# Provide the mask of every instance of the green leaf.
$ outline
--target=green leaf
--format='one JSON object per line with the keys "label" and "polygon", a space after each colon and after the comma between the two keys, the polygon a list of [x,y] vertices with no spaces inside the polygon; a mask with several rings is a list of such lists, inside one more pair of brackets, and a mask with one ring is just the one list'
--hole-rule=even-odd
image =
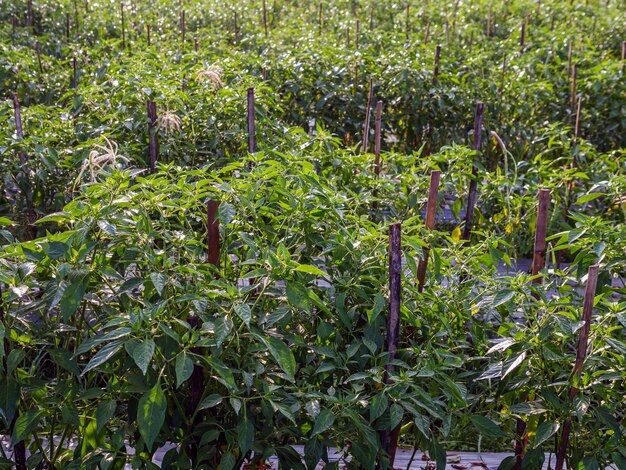
{"label": "green leaf", "polygon": [[494,296],[493,303],[493,307],[496,307],[505,303],[510,300],[515,296],[516,292],[512,290],[508,289],[505,289],[500,291]]}
{"label": "green leaf", "polygon": [[212,394],[207,396],[203,399],[199,405],[198,409],[200,410],[212,408],[219,405],[222,401],[224,399],[220,396],[216,394]]}
{"label": "green leaf", "polygon": [[250,326],[251,316],[252,318],[251,310],[249,305],[244,303],[245,304],[240,304],[234,307],[235,312],[248,327]]}
{"label": "green leaf", "polygon": [[536,448],[540,446],[547,440],[557,432],[559,428],[559,424],[553,421],[545,421],[539,425],[536,431],[536,434],[534,446]]}
{"label": "green leaf", "polygon": [[88,274],[85,273],[72,281],[64,290],[59,305],[62,316],[65,323],[68,323],[70,318],[77,310],[85,294],[88,281]]}
{"label": "green leaf", "polygon": [[506,436],[505,434],[497,424],[487,417],[475,415],[470,417],[470,419],[474,425],[480,432],[486,436],[491,437],[497,438]]}
{"label": "green leaf", "polygon": [[49,222],[59,222],[71,218],[72,214],[68,212],[56,212],[47,215],[35,221],[37,225]]}
{"label": "green leaf", "polygon": [[306,290],[301,284],[295,283],[288,283],[286,289],[287,298],[289,302],[294,306],[298,308],[307,312],[310,312],[311,308],[310,301]]}
{"label": "green leaf", "polygon": [[190,378],[193,372],[194,366],[192,358],[186,353],[182,352],[176,357],[175,368],[176,376],[177,388]]}
{"label": "green leaf", "polygon": [[295,382],[296,362],[294,355],[290,348],[278,338],[270,337],[267,343],[270,352],[291,382]]}
{"label": "green leaf", "polygon": [[123,344],[121,341],[114,341],[106,345],[95,354],[88,363],[80,376],[84,376],[88,372],[93,369],[105,363],[113,357],[121,348]]}
{"label": "green leaf", "polygon": [[125,345],[128,352],[138,367],[144,375],[146,374],[148,367],[152,359],[155,349],[155,341],[149,338],[137,343],[135,342],[127,341]]}
{"label": "green leaf", "polygon": [[32,410],[20,415],[16,420],[12,436],[11,443],[13,445],[25,440],[30,441],[37,426],[46,413],[42,410]]}
{"label": "green leaf", "polygon": [[245,412],[241,418],[240,418],[236,428],[239,447],[242,453],[244,454],[251,450],[253,445],[254,439],[254,428],[253,423],[248,417]]}
{"label": "green leaf", "polygon": [[302,272],[315,275],[317,276],[328,277],[328,276],[329,275],[320,269],[314,266],[306,264],[301,264],[295,268],[295,271]]}
{"label": "green leaf", "polygon": [[220,460],[220,467],[219,465],[220,470],[232,470],[235,468],[236,464],[236,460],[234,455],[229,451],[227,451],[227,452],[223,454]]}
{"label": "green leaf", "polygon": [[63,258],[69,252],[70,248],[67,244],[62,242],[56,241],[51,241],[43,246],[44,253],[51,259],[56,260]]}
{"label": "green leaf", "polygon": [[139,431],[147,446],[149,451],[151,451],[153,444],[161,429],[165,420],[165,415],[167,403],[159,381],[155,386],[141,397],[138,404],[137,415],[137,422]]}
{"label": "green leaf", "polygon": [[106,424],[114,415],[117,408],[117,402],[113,399],[101,403],[96,410],[96,432],[99,433],[103,429]]}
{"label": "green leaf", "polygon": [[10,226],[14,225],[14,222],[13,222],[9,219],[5,217],[0,217],[0,226]]}
{"label": "green leaf", "polygon": [[335,417],[333,413],[326,409],[323,409],[320,413],[316,419],[312,432],[311,437],[313,437],[326,431],[331,428],[334,423]]}
{"label": "green leaf", "polygon": [[167,281],[167,276],[163,273],[154,272],[150,274],[150,278],[159,296],[161,296],[163,290]]}
{"label": "green leaf", "polygon": [[600,193],[589,193],[591,194],[584,195],[577,199],[574,203],[574,205],[579,205],[596,199],[605,195],[606,194]]}
{"label": "green leaf", "polygon": [[387,397],[384,393],[379,393],[373,397],[369,408],[370,422],[372,423],[378,418],[383,415],[389,405]]}

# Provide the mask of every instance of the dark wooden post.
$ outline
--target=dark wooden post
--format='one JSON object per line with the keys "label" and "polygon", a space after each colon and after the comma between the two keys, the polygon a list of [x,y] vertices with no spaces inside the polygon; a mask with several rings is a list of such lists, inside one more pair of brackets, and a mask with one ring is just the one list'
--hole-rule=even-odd
{"label": "dark wooden post", "polygon": [[156,102],[149,100],[147,102],[148,128],[149,140],[149,171],[151,174],[155,172],[159,149],[158,140],[157,117]]}
{"label": "dark wooden post", "polygon": [[41,55],[41,46],[39,42],[37,42],[35,47],[36,49],[38,64],[40,73],[43,74],[43,69]]}
{"label": "dark wooden post", "polygon": [[535,232],[534,249],[532,265],[532,275],[537,277],[532,281],[535,283],[542,283],[542,277],[538,277],[538,275],[545,265],[546,247],[546,240],[548,216],[551,192],[547,189],[540,189],[538,193],[538,204],[536,228]]}
{"label": "dark wooden post", "polygon": [[438,80],[439,69],[439,65],[441,52],[441,45],[437,45],[435,51],[434,64],[433,71],[433,75],[432,84],[436,84]]}
{"label": "dark wooden post", "polygon": [[[389,310],[387,322],[387,328],[386,345],[389,363],[386,365],[385,380],[386,384],[391,382],[389,375],[394,370],[394,366],[390,364],[396,357],[398,346],[400,331],[401,285],[402,260],[401,247],[401,223],[392,223],[389,228]],[[381,435],[383,447],[389,455],[389,459],[390,468],[393,468],[397,446],[400,425],[390,433],[385,432]]]}
{"label": "dark wooden post", "polygon": [[427,45],[429,42],[430,23],[430,21],[429,20],[426,24],[426,26],[424,36],[424,45]]}
{"label": "dark wooden post", "polygon": [[523,22],[521,26],[520,39],[520,52],[522,52],[523,54],[524,48],[525,38],[525,34],[526,24]]}
{"label": "dark wooden post", "polygon": [[410,5],[411,4],[407,3],[406,8],[406,41],[408,42],[410,38]]}
{"label": "dark wooden post", "polygon": [[[474,164],[472,172],[472,178],[470,182],[469,188],[464,230],[463,235],[463,239],[469,242],[471,234],[473,219],[473,214],[476,201],[477,183],[476,178],[477,172],[477,168]],[[480,152],[482,136],[482,124],[484,107],[483,103],[478,103],[476,108],[474,126],[474,135],[473,150]]]}
{"label": "dark wooden post", "polygon": [[[13,92],[14,119],[15,121],[16,130],[16,134],[19,140],[23,140],[23,132],[21,116],[21,109],[18,94]],[[22,165],[26,162],[26,158],[23,152],[19,152],[19,158]]]}
{"label": "dark wooden post", "polygon": [[[437,170],[433,170],[430,177],[430,181],[425,220],[425,226],[427,230],[433,230],[435,223],[435,218],[438,201],[438,191],[441,171]],[[422,257],[419,261],[417,271],[418,291],[422,292],[424,288],[429,255],[429,248],[424,248]]]}
{"label": "dark wooden post", "polygon": [[147,40],[147,45],[150,46],[151,46],[151,26],[149,23],[147,26],[146,24]]}
{"label": "dark wooden post", "polygon": [[197,38],[194,38],[194,51],[197,52],[199,51],[199,43]]}
{"label": "dark wooden post", "polygon": [[72,60],[73,74],[72,86],[75,92],[76,92],[77,86],[77,60],[76,55],[74,55]]}
{"label": "dark wooden post", "polygon": [[[589,267],[583,307],[582,319],[584,323],[580,331],[579,340],[573,374],[574,383],[579,378],[582,373],[584,362],[587,354],[589,333],[597,284],[599,266],[597,264]],[[571,429],[571,419],[568,418],[563,425],[559,446],[556,459],[555,470],[562,470],[564,464],[568,446],[569,436]],[[571,404],[578,392],[578,388],[574,385],[570,387],[569,400]]]}
{"label": "dark wooden post", "polygon": [[32,27],[33,25],[33,7],[32,0],[28,0],[27,2],[26,23],[26,27]]}
{"label": "dark wooden post", "polygon": [[181,43],[184,44],[185,43],[186,27],[185,10],[181,10],[180,13],[180,23],[181,39]]}
{"label": "dark wooden post", "polygon": [[569,83],[570,78],[571,74],[572,62],[572,50],[573,48],[572,41],[570,41],[568,47],[568,57],[566,73],[566,83]]}
{"label": "dark wooden post", "polygon": [[217,213],[219,205],[218,201],[207,201],[207,245],[208,249],[207,253],[208,257],[208,263],[215,265],[219,265],[220,251],[219,219],[217,217]]}
{"label": "dark wooden post", "polygon": [[570,109],[572,117],[574,116],[576,102],[577,82],[578,64],[574,63],[572,69],[572,81],[571,85],[570,104]]}
{"label": "dark wooden post", "polygon": [[66,13],[66,19],[65,23],[66,31],[66,35],[68,42],[70,39],[71,34],[70,29],[70,15],[69,13],[70,12]]}
{"label": "dark wooden post", "polygon": [[126,47],[125,34],[125,24],[124,7],[124,3],[120,1],[121,24],[122,45],[123,49],[127,48]]}
{"label": "dark wooden post", "polygon": [[80,27],[79,24],[79,17],[78,13],[77,0],[74,0],[73,4],[74,8],[74,21],[75,35],[78,36]]}
{"label": "dark wooden post", "polygon": [[365,153],[368,151],[369,145],[369,134],[371,115],[371,105],[373,98],[373,81],[374,80],[370,79],[369,84],[369,88],[365,118],[363,136],[363,141],[362,152]]}
{"label": "dark wooden post", "polygon": [[503,54],[503,58],[501,70],[501,82],[500,86],[498,90],[498,93],[501,97],[503,93],[505,86],[505,81],[506,61],[506,50]]}
{"label": "dark wooden post", "polygon": [[377,177],[380,176],[380,163],[381,141],[382,113],[383,101],[379,100],[376,105],[375,122],[375,144],[374,148],[375,158],[375,173]]}
{"label": "dark wooden post", "polygon": [[357,50],[359,49],[359,45],[360,27],[360,23],[358,19],[356,20],[355,29],[355,50]]}
{"label": "dark wooden post", "polygon": [[247,89],[247,116],[248,138],[248,151],[251,153],[256,153],[257,149],[256,143],[255,128],[255,91],[252,87]]}
{"label": "dark wooden post", "polygon": [[264,33],[267,38],[268,35],[268,30],[267,17],[267,13],[266,0],[263,0],[262,2],[263,14],[263,19]]}

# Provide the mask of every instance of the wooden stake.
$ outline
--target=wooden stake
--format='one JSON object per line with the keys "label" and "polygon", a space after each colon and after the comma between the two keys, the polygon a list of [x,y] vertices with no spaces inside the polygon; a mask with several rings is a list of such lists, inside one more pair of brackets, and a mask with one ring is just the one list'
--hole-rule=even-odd
{"label": "wooden stake", "polygon": [[548,212],[550,201],[550,190],[546,189],[540,189],[538,193],[538,200],[537,219],[534,244],[534,251],[532,265],[532,275],[537,277],[532,281],[535,283],[542,283],[543,278],[538,276],[538,275],[545,265],[546,247],[546,240],[548,216]]}
{"label": "wooden stake", "polygon": [[66,13],[66,35],[68,42],[70,39],[70,34],[71,36],[70,29],[70,14],[68,13]]}
{"label": "wooden stake", "polygon": [[520,50],[523,54],[524,49],[525,35],[526,24],[524,23],[523,22],[521,26],[520,41]]}
{"label": "wooden stake", "polygon": [[578,99],[577,104],[577,108],[575,120],[574,139],[574,146],[577,146],[578,142],[580,121],[581,109],[582,96],[581,95]]}
{"label": "wooden stake", "polygon": [[75,92],[76,92],[77,86],[77,59],[75,54],[72,60],[73,73],[73,77],[72,86]]}
{"label": "wooden stake", "polygon": [[252,87],[247,89],[247,108],[248,142],[248,151],[251,153],[256,153],[257,149],[256,145],[255,128],[255,91]]}
{"label": "wooden stake", "polygon": [[147,26],[146,24],[147,38],[147,44],[149,48],[151,45],[151,26],[149,23]]}
{"label": "wooden stake", "polygon": [[41,55],[41,46],[39,42],[37,42],[36,45],[36,49],[38,64],[40,73],[43,74],[43,69]]}
{"label": "wooden stake", "polygon": [[[396,357],[398,346],[400,331],[401,282],[402,263],[401,244],[401,223],[392,223],[389,228],[389,313],[387,321],[387,330],[386,343],[388,355],[388,361],[392,362]],[[390,468],[393,468],[397,446],[400,426],[399,426],[390,433],[383,433],[383,446],[389,455],[389,459]],[[386,366],[385,377],[385,382],[389,384],[391,381],[389,376],[394,370],[394,366],[388,363]]]}
{"label": "wooden stake", "polygon": [[[433,230],[435,223],[435,218],[438,201],[438,191],[441,171],[437,170],[433,170],[431,173],[426,212],[425,224],[426,230]],[[429,248],[424,248],[422,257],[419,261],[417,270],[418,292],[422,292],[424,288],[429,255]]]}
{"label": "wooden stake", "polygon": [[626,65],[626,41],[623,41],[622,44],[621,54],[622,68],[622,72],[623,72]]}
{"label": "wooden stake", "polygon": [[501,70],[501,84],[498,90],[498,93],[501,97],[503,93],[505,85],[505,80],[506,60],[506,50],[503,54],[503,58]]}
{"label": "wooden stake", "polygon": [[220,252],[220,245],[219,222],[217,215],[219,204],[217,201],[207,201],[207,245],[208,249],[207,254],[207,259],[208,263],[216,266],[219,264]]}
{"label": "wooden stake", "polygon": [[184,44],[185,42],[186,29],[185,10],[181,10],[180,15],[180,23],[181,39],[181,43]]}
{"label": "wooden stake", "polygon": [[234,15],[234,39],[235,45],[238,45],[239,43],[238,20],[237,22],[237,13],[235,10]]}
{"label": "wooden stake", "polygon": [[[598,277],[599,266],[597,264],[589,267],[583,307],[582,319],[584,323],[580,331],[579,339],[574,369],[572,374],[574,382],[579,379],[582,373],[588,347],[588,340]],[[568,446],[569,436],[571,429],[571,419],[569,417],[563,425],[560,442],[556,458],[555,470],[562,470],[564,464]],[[570,389],[569,398],[570,403],[572,403],[578,392],[577,386],[572,385]]]}
{"label": "wooden stake", "polygon": [[197,52],[199,51],[199,43],[197,38],[194,38],[194,51]]}
{"label": "wooden stake", "polygon": [[427,45],[429,41],[430,26],[430,22],[429,20],[426,24],[426,27],[424,37],[424,44]]}
{"label": "wooden stake", "polygon": [[267,38],[268,34],[267,15],[267,13],[266,0],[263,0],[262,4],[263,8],[263,22],[265,35]]}
{"label": "wooden stake", "polygon": [[323,20],[323,4],[321,0],[318,5],[318,35],[320,35],[322,30]]}
{"label": "wooden stake", "polygon": [[572,69],[572,82],[571,86],[570,105],[570,109],[572,116],[574,115],[576,102],[577,80],[577,65],[579,64],[574,63]]}
{"label": "wooden stake", "polygon": [[[21,109],[18,94],[13,92],[14,119],[15,121],[16,130],[16,134],[19,140],[23,140],[23,132],[21,116]],[[26,161],[26,158],[23,152],[19,152],[20,164],[24,165]]]}
{"label": "wooden stake", "polygon": [[488,14],[487,19],[487,37],[491,37],[491,30],[492,12],[492,6],[490,5]]}
{"label": "wooden stake", "polygon": [[124,7],[124,3],[120,2],[121,22],[122,45],[123,49],[127,48],[126,47],[125,36],[125,26]]}
{"label": "wooden stake", "polygon": [[410,36],[410,4],[407,3],[406,8],[406,40],[408,43]]}
{"label": "wooden stake", "polygon": [[75,35],[78,36],[79,34],[79,18],[78,13],[77,0],[74,0],[73,4],[74,6],[74,19]]}
{"label": "wooden stake", "polygon": [[374,3],[372,2],[370,6],[370,12],[369,19],[370,27],[370,31],[373,31],[374,29]]}
{"label": "wooden stake", "polygon": [[439,70],[439,66],[441,50],[441,45],[437,45],[435,50],[435,54],[433,71],[433,75],[432,84],[436,84],[438,80]]}
{"label": "wooden stake", "polygon": [[33,25],[33,9],[32,0],[28,0],[27,3],[26,23],[26,27],[32,27]]}
{"label": "wooden stake", "polygon": [[149,100],[147,102],[148,128],[149,140],[149,173],[152,174],[155,172],[159,149],[158,139],[157,118],[156,102]]}
{"label": "wooden stake", "polygon": [[355,29],[355,50],[358,50],[359,46],[359,41],[360,27],[360,23],[358,19],[356,20]]}
{"label": "wooden stake", "polygon": [[[477,183],[476,178],[477,172],[477,168],[474,164],[472,171],[472,178],[469,186],[467,208],[465,218],[465,223],[463,235],[463,239],[469,242],[471,234],[473,219],[473,214],[476,201]],[[481,147],[482,131],[482,125],[484,106],[482,102],[479,102],[476,108],[474,126],[474,141],[472,149],[476,151],[479,151]]]}
{"label": "wooden stake", "polygon": [[568,59],[566,73],[566,83],[569,83],[570,78],[571,74],[572,56],[572,41],[570,41],[568,47]]}
{"label": "wooden stake", "polygon": [[363,141],[362,152],[367,153],[369,146],[369,134],[371,115],[371,105],[373,98],[373,81],[374,80],[370,79],[369,84],[369,90],[365,115],[365,119],[363,135]]}
{"label": "wooden stake", "polygon": [[382,111],[383,103],[380,99],[376,104],[375,123],[375,145],[374,149],[375,157],[375,173],[377,177],[380,176],[380,163],[381,141],[381,133],[382,115]]}

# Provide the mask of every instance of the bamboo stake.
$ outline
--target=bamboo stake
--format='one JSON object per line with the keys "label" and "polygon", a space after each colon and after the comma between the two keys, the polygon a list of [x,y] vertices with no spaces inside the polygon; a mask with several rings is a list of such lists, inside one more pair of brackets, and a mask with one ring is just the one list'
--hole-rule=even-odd
{"label": "bamboo stake", "polygon": [[377,177],[380,176],[380,163],[381,141],[381,131],[382,117],[382,113],[383,101],[379,100],[376,105],[375,124],[375,145],[374,149],[375,157],[375,173]]}
{"label": "bamboo stake", "polygon": [[71,36],[70,27],[70,14],[68,13],[66,13],[66,25],[65,23],[66,31],[66,35],[68,42],[70,39],[70,34]]}
{"label": "bamboo stake", "polygon": [[580,123],[581,107],[582,97],[581,95],[578,99],[577,104],[577,108],[575,120],[574,139],[574,146],[578,146],[579,131]]}
{"label": "bamboo stake", "polygon": [[123,50],[124,49],[126,48],[125,33],[125,26],[124,7],[124,3],[120,2],[121,22],[122,45]]}
{"label": "bamboo stake", "polygon": [[28,0],[27,3],[26,23],[26,27],[32,27],[33,25],[33,7],[32,0]]}
{"label": "bamboo stake", "polygon": [[368,151],[369,145],[369,132],[371,116],[371,105],[373,98],[373,81],[374,80],[370,79],[369,84],[369,90],[365,115],[365,119],[363,135],[363,141],[362,152],[365,153]]}
{"label": "bamboo stake", "polygon": [[410,36],[410,4],[407,3],[406,8],[406,40],[408,43]]}
{"label": "bamboo stake", "polygon": [[522,53],[524,52],[525,34],[526,24],[524,23],[523,22],[521,26],[520,41],[520,52]]}
{"label": "bamboo stake", "polygon": [[503,58],[501,70],[501,84],[498,90],[498,94],[501,98],[505,87],[505,81],[506,61],[506,50],[503,54]]}
{"label": "bamboo stake", "polygon": [[487,17],[487,37],[491,37],[491,30],[492,12],[492,7],[490,4],[489,9],[489,11]]}
{"label": "bamboo stake", "polygon": [[152,174],[155,172],[159,148],[158,140],[157,117],[156,102],[149,100],[147,102],[148,128],[149,140],[149,173]]}
{"label": "bamboo stake", "polygon": [[238,45],[239,43],[238,20],[237,22],[237,13],[235,10],[234,15],[234,39],[235,45]]}
{"label": "bamboo stake", "polygon": [[207,253],[208,257],[207,260],[209,264],[218,265],[220,256],[220,245],[219,224],[219,220],[217,217],[217,213],[219,205],[218,201],[207,201],[207,245],[208,249]]}
{"label": "bamboo stake", "polygon": [[439,67],[441,50],[441,45],[437,45],[435,51],[434,64],[433,71],[433,75],[432,84],[436,84],[438,80],[439,71]]}
{"label": "bamboo stake", "polygon": [[[19,140],[23,140],[23,132],[21,116],[21,108],[18,95],[17,93],[13,93],[14,118],[15,122],[16,130],[16,134]],[[19,152],[20,164],[24,165],[26,161],[26,158],[23,152]]]}
{"label": "bamboo stake", "polygon": [[[441,171],[437,170],[433,170],[431,173],[426,211],[425,226],[427,230],[433,230],[435,223],[435,218],[438,201],[438,191]],[[429,248],[424,248],[422,257],[419,261],[417,270],[418,292],[423,292],[429,256]]]}
{"label": "bamboo stake", "polygon": [[578,74],[577,66],[578,64],[574,63],[572,69],[572,81],[571,85],[570,104],[570,110],[572,115],[574,114],[576,102],[577,80],[577,72]]}
{"label": "bamboo stake", "polygon": [[429,41],[430,26],[430,22],[429,20],[426,24],[426,27],[424,37],[424,44],[427,45]]}
{"label": "bamboo stake", "polygon": [[247,115],[248,137],[248,151],[251,153],[256,153],[257,149],[256,145],[255,126],[255,91],[252,87],[247,89]]}
{"label": "bamboo stake", "polygon": [[[574,383],[579,379],[582,373],[588,347],[588,339],[589,335],[598,276],[599,267],[597,264],[589,267],[583,307],[582,319],[584,323],[580,331],[579,339],[574,368],[572,376]],[[571,429],[571,418],[568,418],[563,425],[559,447],[557,453],[557,457],[555,466],[555,470],[562,470],[564,464],[568,446],[569,436]],[[572,402],[578,393],[578,388],[572,384],[569,394],[569,401]]]}
{"label": "bamboo stake", "polygon": [[184,44],[185,42],[186,31],[186,27],[185,10],[181,10],[180,15],[180,23],[181,39],[181,43]]}
{"label": "bamboo stake", "polygon": [[549,189],[540,189],[538,193],[538,199],[537,220],[535,234],[533,259],[532,264],[532,275],[537,277],[532,281],[535,283],[542,283],[543,279],[542,277],[538,277],[538,275],[545,265],[546,247],[546,237],[547,231],[548,213],[551,193]]}
{"label": "bamboo stake", "polygon": [[621,54],[622,68],[622,74],[626,65],[626,41],[623,41],[622,44]]}
{"label": "bamboo stake", "polygon": [[[400,331],[401,282],[402,263],[401,246],[401,223],[392,223],[389,228],[389,313],[387,321],[387,334],[386,339],[387,351],[389,355],[389,363],[395,359],[397,353]],[[390,433],[392,434],[383,433],[383,446],[389,455],[389,460],[390,468],[393,468],[397,446],[399,431],[399,426]],[[391,381],[389,376],[394,370],[394,366],[388,363],[385,368],[385,382],[389,384]]]}
{"label": "bamboo stake", "polygon": [[266,38],[268,35],[267,14],[266,0],[263,0],[262,4],[263,10],[263,19],[264,31]]}
{"label": "bamboo stake", "polygon": [[40,73],[43,74],[43,69],[41,55],[41,46],[39,42],[37,42],[36,45],[36,49],[38,64]]}
{"label": "bamboo stake", "polygon": [[374,27],[374,3],[372,2],[370,6],[370,12],[369,19],[370,27],[370,31],[373,31]]}
{"label": "bamboo stake", "polygon": [[76,92],[77,86],[77,59],[75,54],[72,60],[73,74],[72,86],[75,92]]}
{"label": "bamboo stake", "polygon": [[[473,214],[476,201],[477,183],[476,178],[477,172],[477,168],[474,164],[472,171],[472,177],[469,188],[464,230],[463,235],[463,239],[469,242],[471,234],[473,219]],[[484,106],[483,102],[479,102],[476,107],[474,127],[474,140],[472,149],[478,152],[481,148],[482,132],[482,125]]]}
{"label": "bamboo stake", "polygon": [[570,78],[571,74],[572,62],[572,49],[573,45],[571,40],[568,46],[568,59],[566,73],[566,83],[569,83]]}
{"label": "bamboo stake", "polygon": [[360,27],[360,23],[358,19],[356,20],[355,29],[355,50],[358,50],[359,46],[359,41]]}

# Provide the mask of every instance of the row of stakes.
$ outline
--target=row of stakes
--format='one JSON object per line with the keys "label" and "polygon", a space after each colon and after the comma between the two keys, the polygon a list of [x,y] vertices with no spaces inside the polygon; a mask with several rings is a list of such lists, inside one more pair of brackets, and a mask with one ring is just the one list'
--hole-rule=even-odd
{"label": "row of stakes", "polygon": [[[390,291],[386,346],[391,361],[396,357],[400,333],[401,273],[401,223],[392,223],[389,228],[389,285]],[[539,274],[545,263],[547,221],[550,191],[542,188],[538,195],[539,201],[532,272],[534,282],[541,283],[543,278]],[[573,375],[580,375],[586,354],[588,337],[598,272],[598,265],[589,267],[583,310],[583,319],[585,324],[581,330]],[[208,230],[207,235],[208,259],[211,264],[218,265],[220,257],[220,240],[217,214],[219,205],[218,201],[207,201]],[[155,173],[159,153],[157,108],[155,101],[147,100],[149,147],[149,173]],[[431,173],[425,222],[427,230],[434,229],[440,175],[440,171],[436,170]],[[474,164],[468,194],[463,239],[469,242],[477,193],[476,168]],[[248,88],[247,96],[248,151],[254,154],[257,150],[255,124],[255,88]],[[383,101],[377,100],[375,114],[374,172],[380,177],[381,128]],[[524,419],[517,420],[515,448],[516,468],[520,468],[526,448],[527,434]],[[191,380],[191,395],[188,404],[190,410],[196,410],[201,394],[196,393],[203,388],[202,369],[196,365]],[[564,422],[557,455],[556,470],[562,470],[567,449],[571,423],[570,418]],[[381,432],[381,441],[393,464],[397,448],[399,432],[399,427],[391,432]],[[473,150],[480,151],[484,105],[478,102],[475,113]],[[370,79],[362,149],[367,152],[369,146],[369,134],[374,85]],[[418,265],[417,279],[419,291],[424,289],[429,252],[427,248]],[[17,137],[21,140],[23,136],[20,106],[18,95],[13,93],[14,113]],[[577,67],[575,63],[571,68],[571,107],[575,103]],[[25,470],[25,466],[20,465],[24,442],[15,445],[15,454],[18,470]],[[437,81],[441,46],[435,48],[435,65],[433,71],[433,82]],[[581,102],[579,96],[576,114],[575,143],[578,138]],[[189,324],[197,328],[201,325],[199,320],[193,315],[187,319]],[[73,60],[73,87],[77,87],[76,56]],[[34,223],[34,209],[30,205],[27,210],[28,222]],[[385,379],[390,384],[393,366],[388,364]],[[18,155],[23,168],[28,164],[25,154],[20,151]],[[576,395],[577,390],[572,386],[569,396],[571,402]],[[626,42],[624,42],[622,60],[626,54]],[[5,314],[0,302],[0,318]],[[571,64],[571,43],[569,55],[568,68]],[[5,338],[5,348],[9,347]]]}

